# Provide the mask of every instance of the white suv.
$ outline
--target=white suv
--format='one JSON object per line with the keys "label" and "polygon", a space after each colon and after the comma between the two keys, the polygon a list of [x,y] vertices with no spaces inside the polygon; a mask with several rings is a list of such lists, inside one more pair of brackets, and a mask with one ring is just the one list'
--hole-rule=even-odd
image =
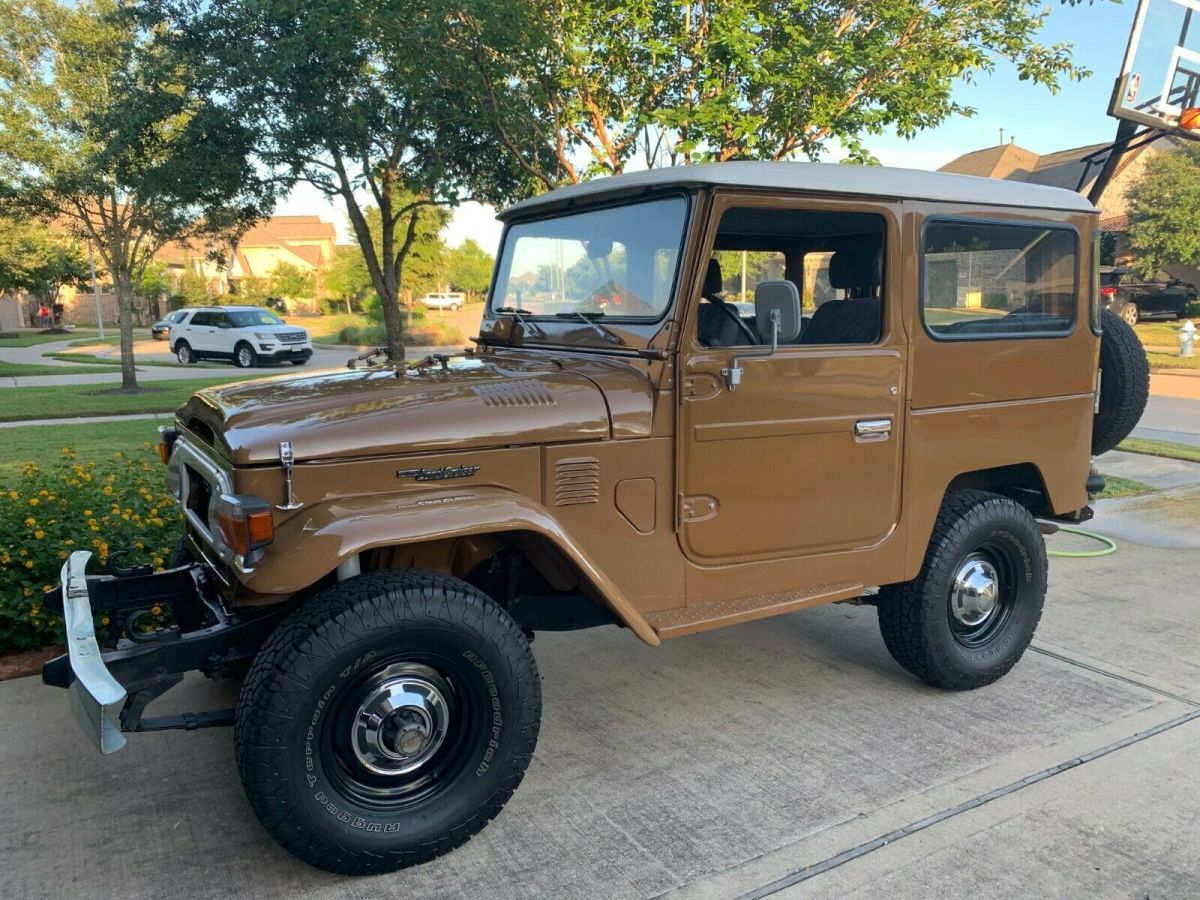
{"label": "white suv", "polygon": [[204,359],[226,359],[243,368],[253,367],[261,362],[288,361],[295,365],[304,365],[314,353],[310,336],[305,329],[287,324],[268,310],[254,306],[218,306],[189,309],[183,319],[171,327],[170,334],[171,348],[181,363],[190,363]]}
{"label": "white suv", "polygon": [[433,309],[448,309],[452,311],[457,311],[465,302],[465,298],[463,294],[459,293],[441,292],[443,293],[431,293],[423,297],[419,300],[426,308]]}

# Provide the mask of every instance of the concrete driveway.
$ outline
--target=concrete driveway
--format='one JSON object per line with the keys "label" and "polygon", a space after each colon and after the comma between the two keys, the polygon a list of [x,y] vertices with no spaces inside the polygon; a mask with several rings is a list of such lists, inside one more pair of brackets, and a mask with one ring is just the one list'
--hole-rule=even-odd
{"label": "concrete driveway", "polygon": [[[1162,549],[1152,524],[1112,557],[1053,560],[1050,594],[1034,650],[1000,684],[961,695],[926,688],[900,670],[883,648],[872,608],[836,605],[647,648],[617,628],[538,636],[534,648],[544,681],[545,715],[540,744],[525,782],[497,820],[463,848],[420,868],[364,880],[334,877],[306,867],[276,848],[261,830],[240,793],[229,729],[133,735],[126,751],[103,759],[90,750],[69,717],[66,694],[28,678],[1,684],[0,791],[0,897],[307,898],[463,898],[859,896],[888,897],[973,896],[1195,897],[1200,894],[1200,604],[1195,551]],[[162,709],[203,709],[232,702],[236,687],[193,679],[160,701]],[[1094,526],[1119,532],[1132,507],[1104,507]],[[1192,511],[1179,527],[1196,529],[1200,493],[1172,494]]]}

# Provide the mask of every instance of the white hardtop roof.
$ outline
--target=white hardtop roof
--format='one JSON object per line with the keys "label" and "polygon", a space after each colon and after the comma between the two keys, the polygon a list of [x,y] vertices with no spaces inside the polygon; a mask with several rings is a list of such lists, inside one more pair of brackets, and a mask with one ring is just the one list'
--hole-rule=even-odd
{"label": "white hardtop roof", "polygon": [[1035,184],[922,170],[828,163],[739,161],[671,167],[633,172],[568,186],[519,202],[499,214],[501,220],[602,199],[608,196],[627,196],[654,189],[699,187],[704,186],[761,189],[947,202],[1039,208],[1080,212],[1096,212],[1095,208],[1086,198],[1072,191]]}

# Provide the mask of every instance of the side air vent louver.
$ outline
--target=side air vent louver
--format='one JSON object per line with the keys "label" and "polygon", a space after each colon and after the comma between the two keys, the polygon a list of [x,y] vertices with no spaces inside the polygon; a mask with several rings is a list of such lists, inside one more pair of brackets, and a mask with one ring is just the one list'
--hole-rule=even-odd
{"label": "side air vent louver", "polygon": [[593,457],[563,459],[557,462],[555,476],[555,503],[559,506],[593,503],[599,502],[599,461]]}
{"label": "side air vent louver", "polygon": [[472,388],[485,405],[503,407],[522,407],[555,405],[555,399],[543,382],[532,378],[527,378],[476,386]]}

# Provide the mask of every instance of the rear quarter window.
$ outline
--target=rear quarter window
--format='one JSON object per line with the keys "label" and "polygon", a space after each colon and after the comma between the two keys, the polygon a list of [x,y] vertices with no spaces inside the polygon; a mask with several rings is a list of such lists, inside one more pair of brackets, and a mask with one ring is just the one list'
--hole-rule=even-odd
{"label": "rear quarter window", "polygon": [[937,340],[960,340],[1069,335],[1074,326],[1078,288],[1078,239],[1074,230],[1054,227],[934,219],[924,227],[922,317],[926,330]]}

